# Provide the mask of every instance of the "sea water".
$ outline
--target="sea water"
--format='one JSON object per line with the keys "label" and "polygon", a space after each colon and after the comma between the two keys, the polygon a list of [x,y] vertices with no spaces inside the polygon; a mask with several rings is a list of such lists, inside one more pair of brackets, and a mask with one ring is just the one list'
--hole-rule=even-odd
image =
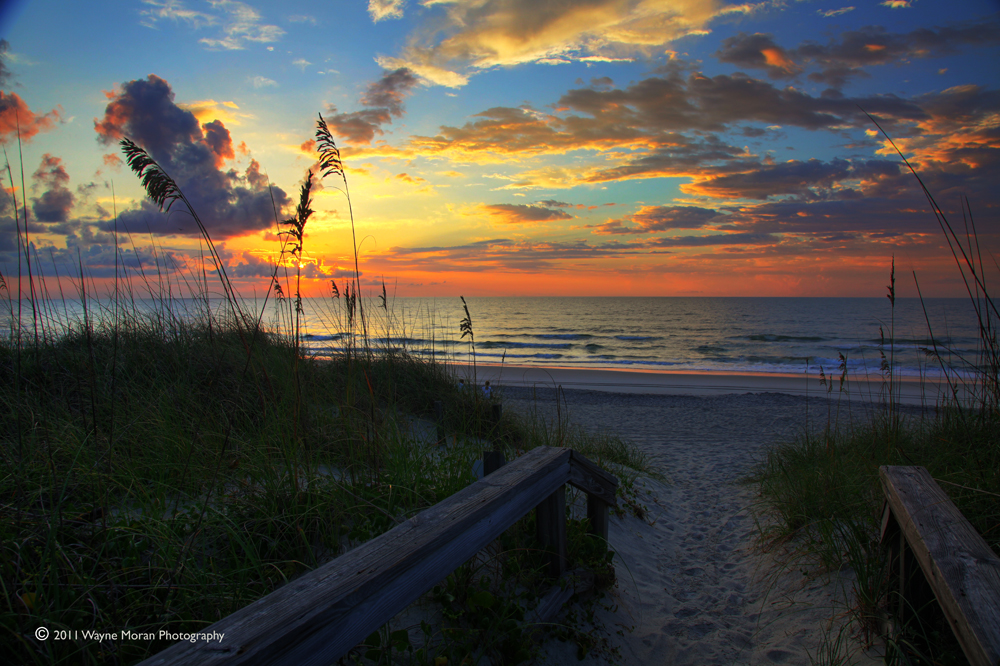
{"label": "sea water", "polygon": [[[852,376],[879,374],[884,360],[900,375],[940,376],[942,362],[957,368],[976,362],[979,338],[976,315],[968,299],[896,299],[894,309],[886,298],[558,297],[470,297],[466,299],[474,336],[461,336],[460,323],[467,316],[459,298],[390,298],[388,326],[369,328],[372,344],[404,349],[413,355],[459,362],[478,362],[587,368],[782,373],[823,372],[837,378],[844,369]],[[307,344],[318,353],[334,353],[345,339],[342,331],[322,332],[310,326]]]}
{"label": "sea water", "polygon": [[[462,335],[461,322],[467,317],[460,298],[390,297],[384,308],[378,299],[365,300],[364,328],[357,312],[352,323],[348,318],[344,299],[305,298],[299,325],[305,350],[320,357],[341,353],[346,346],[367,343],[374,348],[404,351],[417,357],[457,363],[497,363],[588,368],[660,370],[699,372],[823,373],[836,379],[845,369],[851,377],[879,375],[886,361],[897,375],[939,377],[942,366],[967,370],[978,360],[978,322],[969,299],[896,299],[894,308],[886,298],[679,297],[468,297],[466,301],[473,335]],[[173,299],[166,302],[130,301],[129,307],[149,311],[170,326],[171,320],[200,319],[208,309],[223,317],[229,308],[223,300]],[[241,306],[268,327],[288,331],[293,316],[287,300],[280,304],[249,299]],[[79,301],[49,302],[40,316],[42,325],[51,331],[84,316]],[[96,326],[114,317],[113,304],[95,301],[89,305],[88,317]],[[22,330],[31,335],[34,324],[29,304],[22,302]],[[9,335],[11,318],[6,306],[0,316],[3,334]]]}

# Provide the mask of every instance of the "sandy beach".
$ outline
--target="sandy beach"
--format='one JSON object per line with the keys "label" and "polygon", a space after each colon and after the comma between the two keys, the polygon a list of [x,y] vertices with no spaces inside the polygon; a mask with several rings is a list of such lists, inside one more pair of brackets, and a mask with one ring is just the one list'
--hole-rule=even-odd
{"label": "sandy beach", "polygon": [[[846,610],[852,581],[850,571],[803,574],[809,567],[791,560],[781,546],[766,547],[756,539],[753,489],[740,482],[773,442],[791,439],[808,424],[822,425],[835,404],[814,389],[809,397],[779,392],[785,378],[751,378],[759,384],[747,388],[748,377],[657,376],[653,373],[585,372],[555,369],[541,372],[534,368],[520,376],[508,369],[490,381],[501,388],[505,409],[556,419],[556,384],[564,386],[561,413],[573,423],[589,430],[613,432],[635,443],[667,478],[666,483],[642,480],[642,501],[649,509],[648,520],[613,517],[609,536],[619,583],[611,598],[614,610],[601,609],[597,616],[625,664],[809,664],[818,659],[827,634],[835,640],[839,631],[850,632]],[[575,646],[552,641],[543,648],[547,663],[578,664]],[[881,663],[876,653],[862,653],[856,641],[846,641],[855,664]],[[533,384],[528,380],[540,374],[558,381]],[[602,663],[594,655],[582,663]],[[863,412],[861,404],[851,402],[850,408]],[[599,386],[603,391],[581,389]]]}
{"label": "sandy beach", "polygon": [[[685,372],[583,368],[575,367],[479,364],[474,371],[479,384],[489,380],[494,385],[517,387],[561,387],[571,389],[633,394],[711,396],[753,393],[778,393],[806,397],[829,397],[856,402],[877,402],[883,399],[884,383],[881,376],[861,377],[848,377],[841,388],[839,378],[829,375],[825,386],[818,374],[795,374],[740,372]],[[950,395],[950,388],[942,381],[928,378],[894,377],[896,401],[902,404],[917,406],[934,406]],[[455,369],[470,382],[473,374],[471,368],[463,364]]]}

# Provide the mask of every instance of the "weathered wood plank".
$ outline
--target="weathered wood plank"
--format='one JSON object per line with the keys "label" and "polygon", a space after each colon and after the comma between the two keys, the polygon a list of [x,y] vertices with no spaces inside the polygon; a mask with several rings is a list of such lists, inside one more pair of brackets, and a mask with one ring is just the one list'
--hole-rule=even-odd
{"label": "weathered wood plank", "polygon": [[565,604],[576,594],[582,594],[593,589],[595,581],[594,573],[581,568],[577,568],[564,574],[540,600],[536,607],[524,615],[524,621],[533,637],[542,633],[541,631],[533,630],[530,625],[540,625],[550,622],[555,619]]}
{"label": "weathered wood plank", "polygon": [[567,553],[566,518],[566,502],[565,485],[560,485],[554,492],[536,506],[536,527],[537,539],[548,552],[548,575],[553,578],[558,578],[566,571]]}
{"label": "weathered wood plank", "polygon": [[973,666],[997,666],[1000,662],[1000,560],[923,467],[882,466],[880,473],[887,501],[914,558],[918,562],[967,658]]}
{"label": "weathered wood plank", "polygon": [[586,493],[591,497],[595,497],[612,506],[617,506],[617,500],[616,493],[619,481],[611,474],[598,466],[577,451],[572,451],[570,484]]}
{"label": "weathered wood plank", "polygon": [[570,476],[570,450],[539,447],[380,536],[293,581],[205,629],[225,634],[222,643],[180,642],[141,663],[145,666],[237,664],[264,664],[329,665],[498,536],[514,522],[565,484]]}

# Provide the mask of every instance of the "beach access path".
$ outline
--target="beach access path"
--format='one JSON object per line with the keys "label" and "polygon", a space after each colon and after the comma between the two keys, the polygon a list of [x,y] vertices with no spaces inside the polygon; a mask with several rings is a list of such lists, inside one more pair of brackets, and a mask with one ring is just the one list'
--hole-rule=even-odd
{"label": "beach access path", "polygon": [[[610,597],[617,611],[601,610],[597,614],[626,664],[660,665],[747,664],[809,664],[818,657],[827,634],[834,640],[848,621],[847,606],[852,580],[850,571],[805,576],[806,565],[789,560],[783,548],[763,549],[758,541],[752,509],[754,490],[741,482],[773,442],[791,439],[808,425],[822,427],[835,404],[818,391],[811,397],[745,390],[698,396],[630,393],[569,389],[562,392],[563,402],[557,413],[554,385],[537,384],[532,387],[506,385],[501,389],[504,408],[554,421],[558,413],[583,429],[613,433],[636,444],[668,481],[642,480],[641,500],[650,510],[646,522],[633,517],[612,518],[609,541],[614,552],[618,585]],[[577,664],[576,647],[553,640],[544,646],[546,663]],[[876,654],[862,654],[856,641],[846,641],[857,664],[882,663]],[[842,420],[847,414],[847,404],[841,404]],[[862,406],[855,401],[850,408],[857,412]],[[583,663],[602,663],[590,656]],[[620,636],[615,631],[631,627]]]}

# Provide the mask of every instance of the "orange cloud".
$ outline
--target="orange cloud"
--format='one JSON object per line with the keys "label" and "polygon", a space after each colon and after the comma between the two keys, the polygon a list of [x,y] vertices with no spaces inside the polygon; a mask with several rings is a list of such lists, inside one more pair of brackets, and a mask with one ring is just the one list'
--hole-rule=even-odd
{"label": "orange cloud", "polygon": [[48,131],[54,127],[56,122],[62,120],[62,110],[59,106],[43,115],[35,114],[16,93],[6,93],[0,90],[0,142],[20,136],[21,141],[29,141],[38,133]]}
{"label": "orange cloud", "polygon": [[419,28],[400,57],[380,59],[382,67],[407,67],[427,82],[454,87],[465,85],[470,72],[498,66],[507,66],[556,58],[574,57],[620,59],[629,54],[649,54],[681,36],[705,33],[703,28],[715,14],[718,3],[714,0],[648,0],[644,2],[613,0],[540,4],[515,0],[484,0],[476,3],[427,3],[442,7],[443,15],[434,16],[435,29]]}

